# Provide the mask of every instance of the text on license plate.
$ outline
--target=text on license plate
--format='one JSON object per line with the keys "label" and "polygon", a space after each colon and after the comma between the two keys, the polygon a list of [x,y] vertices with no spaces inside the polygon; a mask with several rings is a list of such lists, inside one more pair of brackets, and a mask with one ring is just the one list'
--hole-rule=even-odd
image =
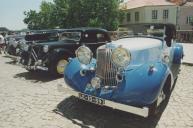
{"label": "text on license plate", "polygon": [[100,98],[99,98],[89,95],[81,93],[79,93],[79,98],[86,101],[96,104],[100,105],[104,105],[105,104],[105,100]]}

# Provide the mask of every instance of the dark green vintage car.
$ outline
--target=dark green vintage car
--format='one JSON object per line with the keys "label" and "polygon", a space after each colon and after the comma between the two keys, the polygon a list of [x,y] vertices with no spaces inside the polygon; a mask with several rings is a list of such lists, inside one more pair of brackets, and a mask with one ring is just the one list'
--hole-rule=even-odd
{"label": "dark green vintage car", "polygon": [[20,62],[28,71],[41,70],[49,71],[52,75],[59,76],[63,74],[66,65],[67,65],[69,56],[70,57],[75,57],[75,52],[77,48],[83,45],[87,46],[95,53],[96,48],[106,43],[111,41],[109,36],[106,30],[97,28],[77,28],[73,29],[70,29],[60,30],[52,32],[41,34],[36,34],[28,35],[24,38],[28,41],[28,44],[24,45],[23,48],[23,53],[22,51]]}

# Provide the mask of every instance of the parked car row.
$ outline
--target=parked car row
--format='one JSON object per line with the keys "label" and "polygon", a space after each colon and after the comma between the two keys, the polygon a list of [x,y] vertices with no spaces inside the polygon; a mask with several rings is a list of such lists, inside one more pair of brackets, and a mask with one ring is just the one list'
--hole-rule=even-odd
{"label": "parked car row", "polygon": [[[159,31],[154,29],[157,27],[149,27],[145,34],[141,33],[127,36],[123,33],[124,37],[115,41],[111,41],[110,37],[107,31],[103,29],[93,28],[81,28],[60,30],[42,34],[25,35],[25,43],[22,44],[19,56],[19,63],[29,71],[40,70],[44,70],[49,72],[54,75],[62,75],[63,73],[65,83],[74,90],[68,92],[82,100],[87,101],[102,106],[107,106],[119,109],[126,108],[130,112],[144,116],[154,116],[159,112],[159,108],[163,102],[168,100],[177,77],[183,55],[183,47],[175,41],[175,29],[174,25],[159,24]],[[57,89],[62,89],[60,85]]]}
{"label": "parked car row", "polygon": [[[9,54],[18,56],[19,63],[25,68],[29,71],[42,70],[47,71],[53,75],[55,76],[59,76],[63,75],[64,70],[66,65],[67,65],[69,56],[70,57],[75,57],[75,50],[79,47],[83,45],[88,46],[94,53],[96,49],[99,46],[111,41],[109,36],[106,30],[97,28],[77,28],[73,29],[67,29],[48,31],[41,33],[29,34],[24,37],[24,41],[21,45],[15,43],[16,46],[13,48],[15,52],[13,54],[9,51],[9,47],[7,48]],[[19,40],[22,42],[23,40]]]}

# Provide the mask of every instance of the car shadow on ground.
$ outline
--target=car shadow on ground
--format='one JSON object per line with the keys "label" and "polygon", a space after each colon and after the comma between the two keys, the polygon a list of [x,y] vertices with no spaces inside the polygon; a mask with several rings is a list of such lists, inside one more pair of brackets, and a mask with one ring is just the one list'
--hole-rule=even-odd
{"label": "car shadow on ground", "polygon": [[56,109],[52,111],[70,120],[75,124],[78,125],[83,128],[88,128],[91,126],[93,126],[97,128],[104,128],[108,127],[115,128],[121,127],[119,128],[155,128],[157,125],[161,117],[169,102],[172,93],[176,85],[177,79],[175,79],[174,84],[173,84],[169,98],[163,101],[159,107],[159,111],[157,115],[153,117],[146,118],[130,113],[119,110],[113,109],[109,107],[103,107],[84,101],[81,100],[73,96],[69,97],[65,99],[57,105]]}
{"label": "car shadow on ground", "polygon": [[48,72],[44,71],[37,71],[29,72],[31,71],[28,71],[20,73],[14,75],[14,78],[19,78],[23,79],[28,80],[31,82],[36,83],[43,83],[47,82],[61,78],[62,77],[56,77],[49,74]]}
{"label": "car shadow on ground", "polygon": [[[14,78],[19,78],[23,79],[28,80],[34,83],[41,82],[47,82],[61,78],[63,76],[57,77],[58,76],[53,76],[49,73],[45,71],[27,71],[25,72],[19,73],[14,75]],[[6,58],[11,58],[11,60],[4,62],[7,64],[13,65],[20,66],[16,60],[12,59],[13,58],[8,56],[4,55],[6,56],[2,56]]]}
{"label": "car shadow on ground", "polygon": [[17,61],[13,60],[9,61],[4,63],[7,63],[5,64],[17,65]]}
{"label": "car shadow on ground", "polygon": [[155,128],[163,112],[167,105],[169,100],[165,102],[163,102],[160,108],[160,111],[157,116],[156,116],[152,118],[146,118],[129,113],[107,107],[103,107],[80,100],[77,98],[72,96],[68,98],[67,98],[57,105],[57,108],[53,111],[58,114],[70,120],[75,124],[78,125],[83,128],[88,128],[92,126],[99,128],[104,128],[108,127],[115,128],[121,127],[119,128]]}

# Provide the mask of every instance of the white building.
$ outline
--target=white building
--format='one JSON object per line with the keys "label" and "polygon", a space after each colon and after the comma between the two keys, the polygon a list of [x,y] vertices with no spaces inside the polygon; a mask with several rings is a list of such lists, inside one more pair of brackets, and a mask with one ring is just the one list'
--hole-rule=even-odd
{"label": "white building", "polygon": [[[193,4],[192,2],[188,2],[184,3],[184,1],[180,1],[182,2],[177,4],[175,2],[171,2],[164,0],[130,0],[120,5],[120,9],[124,10],[126,13],[124,20],[120,26],[121,27],[131,27],[133,30],[133,27],[136,28],[140,29],[140,24],[144,24],[163,23],[171,23],[176,25],[178,29],[192,29],[192,26],[191,26],[189,21],[190,17],[193,17]],[[180,0],[176,1],[179,2]]]}

